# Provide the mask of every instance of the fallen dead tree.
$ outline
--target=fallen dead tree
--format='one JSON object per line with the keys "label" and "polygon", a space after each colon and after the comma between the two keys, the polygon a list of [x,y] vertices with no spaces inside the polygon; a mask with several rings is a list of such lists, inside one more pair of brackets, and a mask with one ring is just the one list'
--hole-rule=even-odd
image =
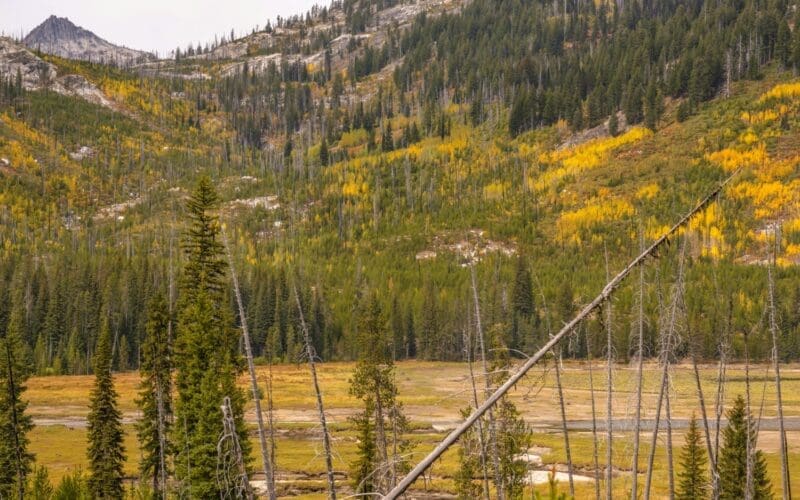
{"label": "fallen dead tree", "polygon": [[654,255],[661,246],[669,243],[669,239],[682,227],[717,198],[724,188],[737,175],[738,169],[721,183],[665,233],[640,254],[612,279],[605,286],[602,291],[556,334],[551,338],[514,373],[470,415],[405,476],[384,498],[391,499],[398,498],[429,467],[473,425],[513,387],[523,378],[532,367],[585,319],[605,303],[628,275],[649,257]]}

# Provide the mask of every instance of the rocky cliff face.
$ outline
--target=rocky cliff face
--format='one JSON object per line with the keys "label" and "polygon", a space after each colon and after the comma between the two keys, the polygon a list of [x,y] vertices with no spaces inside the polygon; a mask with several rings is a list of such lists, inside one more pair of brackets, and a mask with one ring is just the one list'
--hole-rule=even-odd
{"label": "rocky cliff face", "polygon": [[12,81],[15,85],[18,81],[26,90],[40,90],[47,89],[65,95],[71,95],[81,97],[90,102],[113,108],[113,103],[107,98],[103,92],[81,75],[72,74],[60,76],[54,65],[38,57],[29,50],[8,38],[0,38],[0,78]]}
{"label": "rocky cliff face", "polygon": [[28,48],[65,58],[107,63],[115,63],[119,65],[127,65],[154,59],[152,55],[144,52],[115,45],[99,37],[90,31],[76,25],[66,18],[51,16],[33,30],[24,38],[24,43]]}

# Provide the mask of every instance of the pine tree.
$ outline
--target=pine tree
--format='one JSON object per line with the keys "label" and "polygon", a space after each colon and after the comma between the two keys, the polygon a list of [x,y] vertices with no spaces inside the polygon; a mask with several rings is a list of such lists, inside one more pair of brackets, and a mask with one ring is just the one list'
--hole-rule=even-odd
{"label": "pine tree", "polygon": [[137,433],[142,454],[140,469],[143,478],[151,478],[152,488],[158,498],[164,498],[165,486],[162,481],[168,476],[167,463],[171,450],[169,435],[172,419],[171,381],[172,369],[172,347],[169,333],[170,319],[166,300],[162,294],[157,294],[151,298],[147,307],[147,318],[145,338],[141,346],[141,361],[140,370],[141,380],[139,397],[137,403],[143,415],[137,426]]}
{"label": "pine tree", "polygon": [[619,122],[616,110],[610,116],[608,122],[608,132],[612,137],[616,137],[619,133]]}
{"label": "pine tree", "polygon": [[437,305],[435,290],[433,283],[429,281],[425,289],[425,293],[422,306],[421,319],[419,325],[420,347],[420,355],[425,359],[435,359],[438,348],[441,344],[438,342],[440,325],[440,318]]}
{"label": "pine tree", "polygon": [[180,288],[174,352],[177,396],[175,403],[175,424],[173,428],[173,442],[175,446],[175,472],[185,494],[198,498],[216,497],[220,495],[216,477],[217,455],[216,444],[223,431],[221,405],[224,397],[229,396],[240,444],[246,461],[251,454],[243,417],[244,393],[235,384],[236,376],[244,368],[238,353],[238,336],[234,330],[230,305],[223,283],[225,265],[222,245],[219,241],[219,223],[213,212],[218,203],[218,197],[209,179],[205,177],[199,181],[187,204],[190,225],[184,241],[186,262]]}
{"label": "pine tree", "polygon": [[[508,498],[513,499],[522,498],[527,469],[527,463],[516,458],[531,446],[532,434],[530,429],[520,414],[515,405],[507,396],[503,396],[497,403],[495,411],[497,448],[500,459],[500,478],[503,484],[503,490]],[[501,385],[507,377],[511,366],[509,352],[504,342],[504,336],[505,324],[496,324],[491,327],[489,332],[492,357],[489,369],[495,387]]]}
{"label": "pine tree", "polygon": [[24,307],[21,300],[12,300],[10,317],[4,337],[0,339],[0,498],[23,498],[27,476],[30,472],[34,456],[28,451],[29,440],[27,434],[33,427],[32,418],[24,413],[28,403],[21,398],[26,389],[25,382],[29,378],[31,365],[28,351],[22,339],[22,333],[24,325]]}
{"label": "pine tree", "polygon": [[394,149],[392,128],[390,120],[386,120],[386,124],[383,131],[381,143],[381,148],[383,152],[388,152]]}
{"label": "pine tree", "polygon": [[413,359],[417,357],[417,341],[415,332],[414,317],[412,308],[410,305],[406,310],[405,333],[406,358]]}
{"label": "pine tree", "polygon": [[[458,498],[466,500],[482,497],[482,488],[480,483],[475,479],[479,478],[482,472],[481,456],[482,450],[480,449],[481,439],[485,442],[487,438],[485,430],[483,437],[478,434],[482,428],[474,425],[459,438],[459,446],[458,451],[459,467],[454,476],[455,487]],[[461,409],[461,416],[464,420],[471,414],[472,408]]]}
{"label": "pine tree", "polygon": [[685,439],[685,443],[682,451],[681,462],[682,470],[679,474],[679,483],[676,498],[680,500],[691,500],[704,499],[708,497],[709,489],[705,469],[707,461],[702,441],[702,436],[698,428],[694,414],[689,423],[689,427]]}
{"label": "pine tree", "polygon": [[532,342],[536,341],[535,329],[537,321],[532,284],[532,278],[525,259],[520,256],[517,260],[515,278],[512,293],[512,326],[510,347],[514,349],[525,349],[526,339]]}
{"label": "pine tree", "polygon": [[[725,500],[737,500],[745,498],[748,438],[751,443],[755,443],[755,430],[745,410],[745,402],[740,394],[735,401],[733,406],[727,413],[728,425],[723,431],[723,446],[720,450],[718,466],[720,477],[720,499]],[[771,484],[766,475],[766,464],[761,450],[754,450],[752,459],[753,471],[753,500],[772,499]]]}
{"label": "pine tree", "polygon": [[49,500],[53,497],[54,489],[50,481],[47,468],[42,466],[37,466],[33,471],[27,487],[27,496],[32,500]]}
{"label": "pine tree", "polygon": [[325,137],[323,136],[320,147],[319,154],[319,158],[321,166],[327,166],[329,162],[329,151],[327,141]]}
{"label": "pine tree", "polygon": [[359,359],[350,381],[350,394],[362,401],[365,408],[350,420],[356,425],[360,440],[357,458],[350,466],[356,494],[387,493],[407,466],[401,454],[408,449],[408,444],[402,437],[407,427],[407,421],[397,400],[394,366],[390,350],[387,325],[378,299],[373,293],[365,301],[358,323]]}
{"label": "pine tree", "polygon": [[517,260],[515,277],[512,296],[513,312],[516,314],[527,318],[534,314],[535,310],[532,285],[532,279],[530,271],[528,268],[527,263],[523,257],[519,257]]}
{"label": "pine tree", "polygon": [[90,412],[88,416],[88,438],[89,442],[88,453],[90,475],[88,481],[89,488],[94,498],[101,499],[121,499],[124,495],[123,482],[123,464],[125,460],[121,416],[117,403],[118,396],[113,384],[111,368],[112,364],[111,339],[108,317],[104,315],[94,357],[95,384],[91,394]]}

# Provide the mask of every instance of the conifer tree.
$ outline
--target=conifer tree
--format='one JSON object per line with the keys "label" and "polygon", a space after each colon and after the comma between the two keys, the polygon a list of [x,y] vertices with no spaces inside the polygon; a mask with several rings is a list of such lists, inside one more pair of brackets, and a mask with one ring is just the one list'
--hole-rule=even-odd
{"label": "conifer tree", "polygon": [[[746,497],[745,493],[747,472],[747,464],[748,438],[751,444],[755,444],[755,430],[746,412],[744,400],[740,394],[735,401],[733,406],[727,413],[728,425],[723,431],[723,446],[720,450],[718,466],[720,477],[720,499],[725,500],[738,500]],[[751,499],[756,500],[772,499],[771,484],[766,475],[766,464],[761,450],[752,451],[752,458],[753,489]]]}
{"label": "conifer tree", "polygon": [[412,307],[410,305],[406,310],[405,333],[406,358],[413,359],[417,357],[417,341],[415,331],[414,319]]}
{"label": "conifer tree", "polygon": [[395,381],[394,366],[389,345],[387,325],[378,299],[373,293],[365,301],[358,323],[359,359],[350,381],[350,394],[362,401],[364,409],[351,419],[356,426],[359,437],[358,458],[350,465],[356,494],[387,493],[407,466],[401,455],[408,448],[408,444],[402,437],[407,427],[407,421],[397,400],[397,389]]}
{"label": "conifer tree", "polygon": [[[502,488],[507,498],[515,499],[522,498],[527,467],[526,463],[517,459],[519,455],[527,450],[531,446],[532,433],[514,404],[507,396],[503,396],[497,403],[495,416],[497,428],[496,433],[498,454],[500,458],[500,479],[503,483]],[[508,376],[510,366],[510,358],[508,349],[504,342],[504,336],[505,324],[495,324],[489,330],[491,351],[493,356],[489,371],[492,375],[494,387],[502,384]]]}
{"label": "conifer tree", "polygon": [[437,305],[435,289],[433,283],[429,281],[425,289],[424,301],[422,305],[421,318],[419,326],[420,346],[420,355],[425,359],[435,359],[440,344],[438,341],[440,325],[440,318]]}
{"label": "conifer tree", "polygon": [[532,283],[532,278],[527,263],[524,258],[520,256],[517,260],[515,278],[513,285],[512,296],[512,319],[511,340],[510,347],[514,349],[522,349],[525,347],[526,335],[533,341],[535,336],[535,332],[530,331],[536,329],[538,319],[536,314]]}
{"label": "conifer tree", "polygon": [[120,413],[117,402],[118,396],[113,384],[111,367],[112,367],[111,339],[108,317],[104,314],[98,341],[94,355],[94,365],[95,381],[91,396],[90,411],[88,417],[88,438],[89,442],[88,453],[90,474],[88,480],[88,485],[93,497],[99,499],[122,499],[124,494],[123,483],[123,464],[125,459],[123,443],[123,433]]}
{"label": "conifer tree", "polygon": [[238,354],[238,337],[234,329],[229,301],[223,283],[224,272],[223,247],[219,240],[220,227],[214,212],[219,200],[209,178],[202,177],[187,204],[189,225],[184,242],[186,262],[179,292],[177,324],[174,351],[177,397],[175,403],[175,424],[173,428],[173,441],[175,448],[175,471],[183,493],[191,497],[204,498],[218,497],[220,493],[216,479],[217,459],[217,442],[223,431],[221,405],[225,396],[230,396],[232,412],[245,461],[251,455],[243,417],[244,393],[235,385],[236,375],[242,371],[243,365]]}
{"label": "conifer tree", "polygon": [[22,338],[24,323],[24,307],[20,300],[12,300],[10,317],[4,337],[0,339],[0,498],[23,498],[25,489],[26,477],[30,472],[34,456],[28,451],[29,440],[27,434],[33,427],[32,418],[24,413],[28,403],[22,400],[22,395],[26,389],[25,382],[30,374],[30,365],[29,354]]}
{"label": "conifer tree", "polygon": [[607,125],[608,132],[612,137],[616,137],[619,133],[619,122],[616,110],[611,113],[608,122],[608,127]]}
{"label": "conifer tree", "polygon": [[319,154],[319,158],[321,166],[327,166],[329,162],[329,151],[327,141],[325,137],[323,136],[320,147]]}
{"label": "conifer tree", "polygon": [[167,304],[163,294],[159,293],[152,297],[147,307],[147,318],[145,336],[141,346],[141,359],[140,370],[141,380],[139,397],[137,403],[143,415],[137,426],[137,432],[142,456],[140,467],[143,478],[150,478],[154,493],[161,499],[165,496],[165,481],[168,475],[167,463],[171,450],[169,436],[172,418],[171,383],[172,367],[171,339],[169,334],[170,320]]}
{"label": "conifer tree", "polygon": [[689,427],[685,439],[685,443],[682,451],[681,462],[682,470],[679,474],[679,483],[676,498],[680,500],[691,500],[704,499],[708,497],[709,489],[705,468],[707,463],[702,436],[699,430],[694,414],[689,423]]}

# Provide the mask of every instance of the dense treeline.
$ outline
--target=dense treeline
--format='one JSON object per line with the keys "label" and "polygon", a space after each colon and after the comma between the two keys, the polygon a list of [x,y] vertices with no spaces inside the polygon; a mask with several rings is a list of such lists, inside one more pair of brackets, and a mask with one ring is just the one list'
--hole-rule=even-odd
{"label": "dense treeline", "polygon": [[[0,308],[3,334],[13,327],[31,353],[35,374],[83,374],[92,372],[92,356],[104,320],[112,334],[114,368],[122,371],[139,367],[147,325],[146,306],[154,295],[166,294],[169,277],[165,259],[140,256],[81,259],[82,250],[72,256],[61,256],[45,264],[23,258],[3,263]],[[587,268],[572,280],[559,281],[563,259],[553,262],[521,258],[494,261],[481,280],[486,322],[501,330],[509,347],[529,353],[547,338],[546,324],[559,325],[602,283],[601,276],[591,276]],[[463,360],[463,330],[468,327],[469,292],[465,278],[437,266],[429,266],[424,277],[411,279],[417,283],[396,291],[378,293],[388,320],[394,358]],[[687,295],[688,331],[704,358],[715,358],[719,331],[733,334],[735,355],[744,355],[741,333],[748,332],[750,355],[757,359],[768,359],[767,327],[762,320],[766,284],[765,269],[699,260],[689,274],[692,284]],[[303,346],[297,309],[290,295],[289,275],[283,270],[259,266],[243,276],[243,289],[255,356],[291,362],[299,361]],[[348,313],[350,300],[334,288],[308,280],[314,287],[300,287],[308,328],[316,352],[324,359],[351,359],[356,356],[355,327]],[[800,290],[795,269],[786,269],[779,274],[779,301],[782,335],[782,359],[795,361],[800,355]],[[617,352],[624,359],[634,352],[629,339],[634,310],[629,290],[619,296],[614,319]],[[652,300],[647,306],[646,352],[655,354],[659,308]],[[587,346],[584,338],[576,338],[564,354],[583,358],[591,347],[595,354],[602,352],[602,341]],[[229,314],[234,314],[231,292],[225,294]],[[379,282],[362,281],[360,286],[379,287]],[[590,323],[587,327],[591,331],[602,327]],[[748,290],[748,297],[741,296],[742,290]]]}

